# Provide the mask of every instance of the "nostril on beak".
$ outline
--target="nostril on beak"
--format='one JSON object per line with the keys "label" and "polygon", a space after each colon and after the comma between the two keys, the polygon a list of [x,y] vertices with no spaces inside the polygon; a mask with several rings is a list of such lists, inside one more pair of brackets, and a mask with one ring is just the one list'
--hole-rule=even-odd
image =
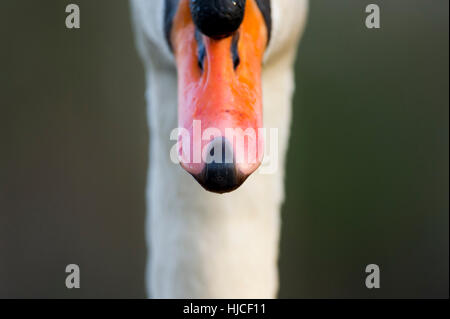
{"label": "nostril on beak", "polygon": [[203,187],[209,191],[217,193],[225,193],[230,192],[239,187],[242,183],[236,168],[232,147],[224,137],[213,139],[208,146],[206,157],[206,162],[203,171],[197,179]]}
{"label": "nostril on beak", "polygon": [[234,164],[234,157],[233,150],[230,144],[225,137],[218,137],[213,140],[208,144],[207,149],[206,160],[206,164]]}

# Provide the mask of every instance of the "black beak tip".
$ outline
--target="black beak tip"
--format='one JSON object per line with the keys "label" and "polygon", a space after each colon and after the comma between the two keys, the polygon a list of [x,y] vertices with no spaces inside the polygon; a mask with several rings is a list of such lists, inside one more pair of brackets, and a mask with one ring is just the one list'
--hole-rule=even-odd
{"label": "black beak tip", "polygon": [[[193,177],[200,183],[200,185],[208,191],[221,194],[228,193],[233,191],[240,187],[246,178],[239,171],[235,162],[232,149],[230,145],[224,137],[220,137],[210,142],[205,165],[201,173]],[[220,157],[215,159],[214,155]]]}
{"label": "black beak tip", "polygon": [[239,177],[235,167],[234,163],[216,163],[212,163],[206,164],[204,169],[200,176],[196,177],[197,181],[208,191],[221,194],[228,193],[233,191],[237,189],[243,182]]}

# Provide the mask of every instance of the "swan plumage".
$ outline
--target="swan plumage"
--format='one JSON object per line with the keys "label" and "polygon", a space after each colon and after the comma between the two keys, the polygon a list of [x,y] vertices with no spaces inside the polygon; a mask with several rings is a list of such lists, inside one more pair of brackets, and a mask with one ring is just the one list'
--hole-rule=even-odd
{"label": "swan plumage", "polygon": [[233,192],[221,195],[207,192],[179,166],[169,159],[174,143],[170,138],[171,131],[177,127],[178,84],[175,57],[166,40],[164,25],[165,21],[164,10],[169,0],[130,0],[138,50],[145,66],[147,86],[146,95],[150,139],[147,196],[148,211],[146,228],[148,245],[147,286],[149,297],[158,298],[275,298],[278,290],[278,247],[280,228],[280,210],[284,196],[284,166],[291,123],[291,107],[294,88],[294,72],[293,67],[299,40],[305,24],[307,9],[307,0],[271,0],[271,39],[265,52],[262,73],[263,110],[264,127],[278,129],[278,168],[274,174],[261,174],[258,170],[241,186]]}

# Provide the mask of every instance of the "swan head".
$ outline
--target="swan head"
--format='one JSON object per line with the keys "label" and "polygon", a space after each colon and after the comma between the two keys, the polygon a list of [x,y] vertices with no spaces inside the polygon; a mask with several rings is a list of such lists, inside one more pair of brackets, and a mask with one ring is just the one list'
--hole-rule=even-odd
{"label": "swan head", "polygon": [[175,59],[178,76],[178,124],[180,129],[178,151],[181,166],[189,173],[208,191],[219,193],[231,192],[236,189],[260,166],[264,151],[261,77],[263,57],[269,40],[270,24],[262,9],[261,3],[271,3],[267,1],[246,0],[178,0],[168,23],[167,38]]}

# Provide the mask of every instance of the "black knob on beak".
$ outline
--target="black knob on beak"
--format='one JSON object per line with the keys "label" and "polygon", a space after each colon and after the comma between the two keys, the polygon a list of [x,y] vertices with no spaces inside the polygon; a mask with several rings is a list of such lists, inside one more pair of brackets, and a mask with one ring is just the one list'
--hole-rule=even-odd
{"label": "black knob on beak", "polygon": [[197,28],[205,35],[215,39],[221,39],[229,36],[239,28],[244,18],[244,15],[246,0],[190,0],[190,7],[193,20]]}

